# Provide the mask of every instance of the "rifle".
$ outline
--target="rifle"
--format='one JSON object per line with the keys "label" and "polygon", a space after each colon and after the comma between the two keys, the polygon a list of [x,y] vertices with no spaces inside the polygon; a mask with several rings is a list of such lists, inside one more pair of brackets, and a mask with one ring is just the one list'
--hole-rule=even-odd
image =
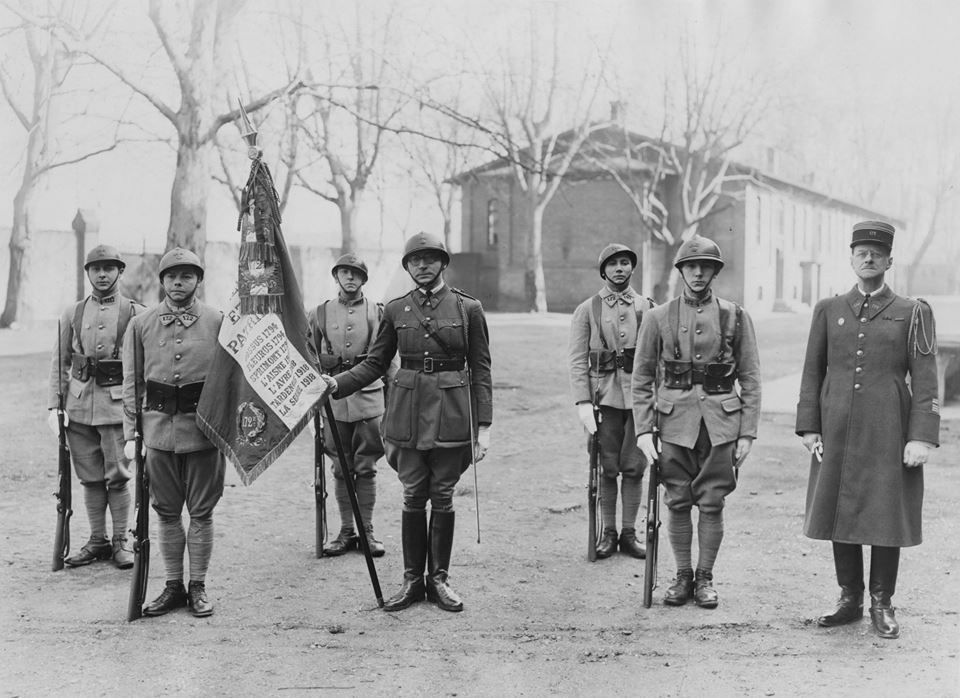
{"label": "rifle", "polygon": [[145,460],[142,453],[143,447],[142,407],[139,388],[142,363],[137,361],[141,354],[136,344],[137,338],[131,337],[130,341],[134,341],[134,388],[136,405],[135,410],[135,452],[136,474],[135,501],[135,528],[130,531],[134,537],[134,563],[127,609],[127,622],[141,618],[145,600],[149,573],[150,557],[149,516],[149,477],[145,467]]}
{"label": "rifle", "polygon": [[589,453],[588,496],[588,537],[587,560],[594,563],[597,558],[596,550],[602,531],[600,520],[601,514],[599,505],[601,490],[601,477],[599,425],[602,418],[598,405],[594,403],[594,413],[598,428],[591,437]]}
{"label": "rifle", "polygon": [[58,356],[57,399],[58,433],[59,442],[58,451],[58,489],[53,493],[57,500],[57,518],[52,567],[52,571],[62,570],[70,548],[70,527],[69,522],[72,515],[72,483],[70,450],[66,439],[65,414],[65,398],[62,388],[63,377],[62,366],[62,327],[58,319],[58,342],[57,346]]}
{"label": "rifle", "polygon": [[328,529],[327,525],[326,504],[327,494],[324,467],[325,467],[323,427],[319,410],[313,415],[315,452],[314,465],[314,486],[316,517],[316,530],[315,537],[316,557],[321,559],[324,555],[324,546],[326,542]]}
{"label": "rifle", "polygon": [[[645,608],[651,608],[653,591],[656,586],[657,568],[659,541],[659,529],[661,525],[659,513],[659,493],[660,477],[658,461],[654,460],[649,466],[649,476],[645,530],[646,551],[643,596],[643,604]],[[654,448],[658,448],[658,436],[655,429],[653,435]]]}
{"label": "rifle", "polygon": [[340,462],[344,469],[343,478],[351,503],[357,528],[360,545],[365,557],[368,569],[378,606],[382,608],[384,604],[382,593],[373,559],[370,551],[368,538],[359,507],[353,475],[347,467],[348,463],[340,434],[335,424],[335,417],[328,398],[324,405],[326,417],[330,424],[336,451]]}
{"label": "rifle", "polygon": [[468,357],[470,345],[469,340],[469,323],[462,297],[459,293],[455,293],[463,325],[465,365],[467,392],[468,419],[470,438],[470,464],[473,470],[474,482],[477,530],[477,544],[481,543],[479,503],[478,480],[476,457],[476,448],[477,438],[474,428],[473,401],[472,373]]}

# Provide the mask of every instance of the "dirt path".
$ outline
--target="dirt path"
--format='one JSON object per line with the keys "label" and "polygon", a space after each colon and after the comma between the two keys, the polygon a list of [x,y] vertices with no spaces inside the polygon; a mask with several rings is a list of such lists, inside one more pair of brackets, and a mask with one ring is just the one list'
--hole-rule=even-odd
{"label": "dirt path", "polygon": [[[48,571],[54,519],[55,442],[46,430],[42,413],[45,355],[0,358],[0,377],[8,398],[0,407],[3,455],[0,461],[0,520],[4,539],[0,607],[0,695],[301,696],[330,695],[536,695],[957,696],[960,593],[960,527],[954,503],[960,499],[958,421],[943,424],[942,446],[927,469],[924,545],[904,551],[896,604],[903,627],[901,640],[885,641],[875,638],[868,621],[829,631],[816,628],[813,619],[832,605],[836,595],[829,546],[801,536],[806,465],[788,415],[765,415],[758,443],[741,473],[741,486],[729,499],[725,539],[716,570],[719,609],[668,608],[658,603],[674,563],[664,539],[655,606],[647,611],[640,603],[643,563],[621,555],[592,564],[585,561],[585,444],[568,398],[565,368],[566,323],[553,318],[541,321],[492,317],[496,411],[493,450],[480,469],[482,543],[477,545],[472,473],[463,478],[457,499],[458,525],[451,580],[466,602],[463,614],[447,614],[426,603],[393,615],[377,610],[361,555],[314,560],[310,437],[303,437],[251,487],[245,489],[232,471],[215,519],[216,545],[207,585],[217,613],[204,621],[183,612],[128,624],[124,620],[129,574],[103,564],[56,573]],[[392,594],[403,572],[399,547],[400,488],[391,470],[382,466],[376,527],[389,552],[376,563],[385,595]],[[799,349],[778,327],[762,350],[779,357]],[[152,598],[164,583],[161,562],[155,552],[148,596]],[[76,547],[87,535],[84,513],[77,510],[72,528]]]}

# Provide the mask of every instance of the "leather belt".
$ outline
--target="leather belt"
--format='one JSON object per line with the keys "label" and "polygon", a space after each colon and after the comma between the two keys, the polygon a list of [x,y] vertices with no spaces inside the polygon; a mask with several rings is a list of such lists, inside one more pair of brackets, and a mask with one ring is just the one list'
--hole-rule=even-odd
{"label": "leather belt", "polygon": [[191,413],[196,411],[204,383],[203,381],[196,382],[180,385],[174,385],[152,380],[146,380],[146,401],[145,408],[149,411],[157,411],[172,415],[178,413]]}
{"label": "leather belt", "polygon": [[401,368],[429,373],[449,371],[458,371],[463,370],[465,363],[464,358],[446,359],[436,359],[432,357],[426,357],[414,359],[401,358]]}

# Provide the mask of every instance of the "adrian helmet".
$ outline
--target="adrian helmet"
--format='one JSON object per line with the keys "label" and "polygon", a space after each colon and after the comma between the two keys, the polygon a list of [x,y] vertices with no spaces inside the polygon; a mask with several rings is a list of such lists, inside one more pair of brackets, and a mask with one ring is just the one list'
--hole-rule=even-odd
{"label": "adrian helmet", "polygon": [[351,269],[361,274],[366,282],[368,278],[368,268],[364,261],[357,255],[353,253],[347,253],[338,258],[334,266],[332,267],[331,274],[336,277],[338,269],[343,268]]}
{"label": "adrian helmet", "polygon": [[725,264],[719,247],[714,241],[698,235],[694,236],[682,244],[677,251],[674,261],[674,267],[680,270],[684,263],[695,261],[709,261],[715,264],[718,272]]}
{"label": "adrian helmet", "polygon": [[121,272],[125,267],[125,263],[120,256],[119,252],[115,247],[107,245],[98,245],[89,252],[85,260],[84,269],[88,269],[92,264],[99,263],[101,264],[111,262],[119,266]]}
{"label": "adrian helmet", "polygon": [[204,273],[204,267],[199,257],[193,251],[179,247],[175,247],[162,256],[159,266],[159,274],[161,281],[165,272],[173,267],[182,266],[191,266],[196,268],[202,280]]}
{"label": "adrian helmet", "polygon": [[425,251],[435,251],[439,252],[444,266],[448,265],[450,261],[450,257],[447,251],[443,240],[436,236],[423,232],[421,232],[408,239],[405,245],[404,252],[401,263],[403,268],[406,268],[408,258],[415,253]]}
{"label": "adrian helmet", "polygon": [[604,268],[607,262],[613,257],[620,254],[626,255],[630,260],[635,270],[638,263],[638,257],[636,253],[628,247],[622,244],[616,243],[611,243],[604,247],[599,256],[598,265],[601,278],[606,278],[604,272]]}

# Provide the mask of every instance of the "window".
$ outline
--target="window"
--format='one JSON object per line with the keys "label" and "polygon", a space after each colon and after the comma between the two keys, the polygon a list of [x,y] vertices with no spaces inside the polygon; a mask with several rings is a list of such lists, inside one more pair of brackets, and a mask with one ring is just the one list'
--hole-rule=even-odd
{"label": "window", "polygon": [[490,199],[487,204],[486,227],[486,235],[488,247],[496,246],[497,242],[498,208],[498,201],[495,199]]}

